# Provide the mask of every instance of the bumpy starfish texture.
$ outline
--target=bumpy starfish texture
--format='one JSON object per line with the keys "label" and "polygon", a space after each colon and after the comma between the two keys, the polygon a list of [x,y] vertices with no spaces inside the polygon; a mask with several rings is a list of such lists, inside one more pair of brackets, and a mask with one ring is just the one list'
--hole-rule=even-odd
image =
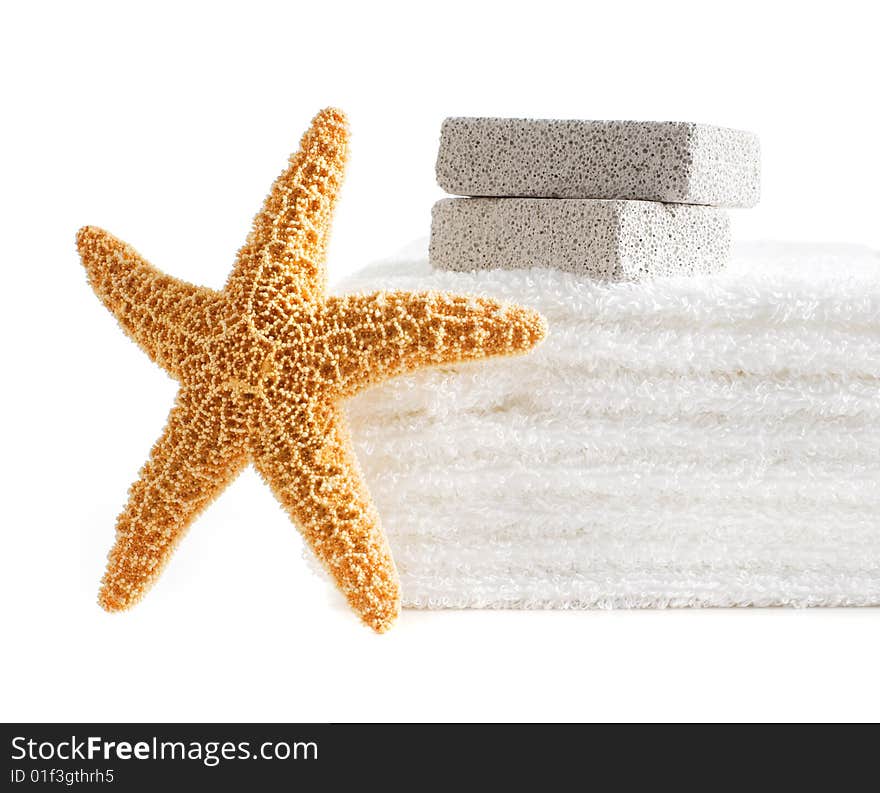
{"label": "bumpy starfish texture", "polygon": [[362,620],[379,632],[386,630],[397,616],[400,600],[397,573],[376,512],[353,453],[340,401],[381,380],[422,367],[527,351],[545,335],[544,319],[530,310],[489,300],[434,292],[327,296],[324,264],[330,224],[347,157],[348,131],[344,114],[331,108],[318,114],[268,196],[222,291],[194,286],[161,273],[127,245],[100,229],[85,226],[77,235],[78,248],[93,289],[129,336],[181,384],[166,426],[129,494],[129,502],[117,520],[116,541],[109,555],[98,602],[111,612],[134,605],[154,582],[193,519],[252,461]]}

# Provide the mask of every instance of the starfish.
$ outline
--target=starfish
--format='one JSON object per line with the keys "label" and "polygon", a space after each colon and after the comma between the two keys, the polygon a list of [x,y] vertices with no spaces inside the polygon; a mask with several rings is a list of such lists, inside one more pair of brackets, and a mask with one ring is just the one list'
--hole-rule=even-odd
{"label": "starfish", "polygon": [[325,259],[331,221],[347,158],[349,139],[346,117],[335,108],[319,112],[273,186],[222,290],[195,286],[158,271],[131,247],[99,228],[81,228],[76,241],[91,286],[128,335],[180,384],[167,424],[129,493],[129,500],[119,518],[98,601],[108,611],[120,611],[137,603],[152,585],[196,516],[250,463],[254,465],[362,620],[380,633],[389,628],[400,610],[398,575],[376,511],[354,455],[341,402],[368,387],[417,368],[527,351],[546,335],[544,319],[531,310],[486,299],[435,292],[387,292],[342,296],[327,295]]}

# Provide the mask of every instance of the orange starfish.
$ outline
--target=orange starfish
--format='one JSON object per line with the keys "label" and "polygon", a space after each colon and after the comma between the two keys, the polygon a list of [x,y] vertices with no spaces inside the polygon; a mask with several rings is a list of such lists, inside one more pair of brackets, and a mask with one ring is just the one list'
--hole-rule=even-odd
{"label": "orange starfish", "polygon": [[545,321],[533,311],[489,300],[429,292],[388,292],[340,297],[326,295],[325,253],[332,215],[349,148],[347,124],[342,112],[330,108],[318,114],[271,191],[222,291],[182,283],[154,268],[133,249],[100,229],[86,226],[77,235],[78,248],[93,289],[130,337],[181,384],[166,426],[131,491],[128,504],[117,520],[116,538],[98,600],[110,612],[134,605],[154,582],[193,519],[252,461],[361,618],[380,633],[391,625],[399,610],[399,583],[391,555],[352,450],[339,401],[395,375],[422,367],[527,351],[545,335]]}

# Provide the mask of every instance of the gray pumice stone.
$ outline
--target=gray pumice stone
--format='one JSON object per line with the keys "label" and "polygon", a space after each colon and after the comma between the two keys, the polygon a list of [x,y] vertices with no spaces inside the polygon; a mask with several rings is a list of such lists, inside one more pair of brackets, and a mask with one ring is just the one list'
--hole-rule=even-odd
{"label": "gray pumice stone", "polygon": [[641,280],[659,276],[704,274],[718,271],[727,265],[730,246],[729,215],[724,209],[629,200],[456,198],[439,200],[433,207],[429,262],[437,269],[460,271],[541,267],[562,270],[606,281]]}
{"label": "gray pumice stone", "polygon": [[760,183],[760,148],[757,136],[749,132],[687,122],[550,120],[454,117],[444,120],[436,168],[437,182],[449,194],[466,196],[625,199],[733,207],[752,207],[758,202]]}

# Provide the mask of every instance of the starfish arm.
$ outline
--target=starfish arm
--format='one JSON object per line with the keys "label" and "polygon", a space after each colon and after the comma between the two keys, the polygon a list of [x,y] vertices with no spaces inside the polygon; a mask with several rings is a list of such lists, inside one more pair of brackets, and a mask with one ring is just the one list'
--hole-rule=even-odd
{"label": "starfish arm", "polygon": [[375,509],[353,454],[346,424],[338,408],[331,404],[270,411],[256,437],[252,439],[252,453],[255,466],[355,610],[365,623],[378,632],[387,631],[399,613],[400,597],[397,573]]}
{"label": "starfish arm", "polygon": [[204,329],[209,306],[219,303],[221,297],[213,290],[195,286],[166,275],[151,265],[130,246],[97,227],[84,227],[77,233],[77,246],[90,283],[97,296],[116,318],[123,329],[153,360],[179,379],[184,361],[198,348],[200,332]]}
{"label": "starfish arm", "polygon": [[191,390],[181,389],[166,425],[138,479],[131,487],[127,505],[117,520],[115,544],[110,552],[98,602],[108,611],[124,610],[138,602],[160,574],[173,551],[193,520],[235,477],[248,461],[244,431],[231,420],[224,421],[217,417],[234,414],[222,404],[223,396],[197,400]]}
{"label": "starfish arm", "polygon": [[325,258],[332,216],[343,177],[347,156],[349,135],[346,118],[342,112],[333,108],[320,111],[302,138],[299,150],[291,156],[288,167],[275,181],[261,211],[255,218],[252,231],[238,254],[237,262],[227,285],[229,292],[253,314],[256,321],[269,322],[283,307],[272,300],[294,299],[308,302],[322,299],[326,288]]}
{"label": "starfish arm", "polygon": [[546,323],[541,315],[529,309],[488,299],[428,291],[424,292],[384,292],[328,298],[324,321],[326,347],[334,351],[335,370],[329,375],[336,393],[345,398],[396,375],[425,367],[527,352],[546,336]]}

